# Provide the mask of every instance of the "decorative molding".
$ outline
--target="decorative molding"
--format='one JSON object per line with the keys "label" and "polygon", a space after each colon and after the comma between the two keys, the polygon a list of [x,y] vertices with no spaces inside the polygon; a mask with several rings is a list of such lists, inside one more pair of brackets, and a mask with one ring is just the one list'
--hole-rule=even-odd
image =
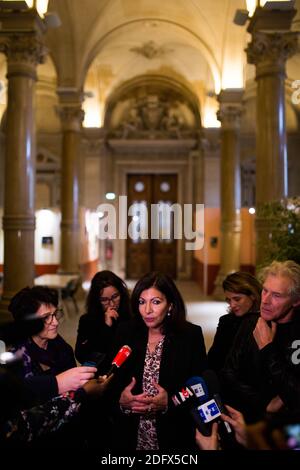
{"label": "decorative molding", "polygon": [[123,139],[118,139],[112,138],[107,141],[107,145],[108,149],[114,152],[118,152],[134,154],[142,153],[143,154],[153,154],[153,152],[160,154],[166,153],[169,155],[170,153],[179,154],[183,152],[187,152],[193,149],[197,146],[197,139],[186,139],[174,140],[170,139],[162,140],[164,139],[150,140],[146,141],[142,139],[133,139],[129,140]]}
{"label": "decorative molding", "polygon": [[174,49],[168,48],[164,46],[159,46],[152,40],[146,42],[140,47],[134,47],[130,48],[130,51],[134,52],[150,60],[163,57],[164,56],[169,53],[174,51]]}

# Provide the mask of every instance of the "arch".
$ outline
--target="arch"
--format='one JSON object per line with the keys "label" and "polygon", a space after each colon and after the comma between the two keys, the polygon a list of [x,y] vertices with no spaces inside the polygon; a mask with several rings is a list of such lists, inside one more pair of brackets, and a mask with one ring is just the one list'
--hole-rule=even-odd
{"label": "arch", "polygon": [[119,86],[110,96],[106,104],[104,124],[108,138],[133,139],[183,139],[195,137],[201,127],[200,106],[197,96],[184,84],[173,79],[152,74],[135,77]]}
{"label": "arch", "polygon": [[193,41],[195,41],[196,47],[198,46],[200,52],[208,64],[214,81],[215,92],[218,93],[221,89],[221,72],[213,53],[212,49],[193,31],[186,26],[178,23],[175,21],[168,19],[153,17],[145,17],[131,20],[118,25],[102,36],[88,54],[86,58],[85,63],[82,68],[82,75],[79,82],[83,85],[89,68],[94,60],[104,47],[113,34],[120,31],[122,29],[132,25],[146,21],[150,21],[168,24],[178,28],[188,34],[189,38]]}

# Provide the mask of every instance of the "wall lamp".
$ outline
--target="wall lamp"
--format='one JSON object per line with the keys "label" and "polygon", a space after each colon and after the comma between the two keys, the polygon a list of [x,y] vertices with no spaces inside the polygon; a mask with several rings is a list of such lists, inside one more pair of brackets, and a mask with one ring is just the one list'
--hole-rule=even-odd
{"label": "wall lamp", "polygon": [[48,6],[49,0],[0,0],[0,10],[4,10],[8,11],[15,12],[25,11],[29,9],[35,9],[43,20],[48,28],[58,28],[61,24],[60,18],[56,12],[48,12]]}
{"label": "wall lamp", "polygon": [[237,9],[233,20],[234,24],[240,26],[244,26],[248,19],[249,21],[257,9],[262,9],[266,11],[282,11],[293,10],[295,2],[295,0],[267,1],[261,0],[262,1],[251,0],[246,1],[248,9]]}

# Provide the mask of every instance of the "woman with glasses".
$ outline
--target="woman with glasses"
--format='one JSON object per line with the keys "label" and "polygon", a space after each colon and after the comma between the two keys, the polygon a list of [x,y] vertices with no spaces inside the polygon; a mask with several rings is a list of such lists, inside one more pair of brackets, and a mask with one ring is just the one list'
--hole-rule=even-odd
{"label": "woman with glasses", "polygon": [[106,270],[96,273],[92,280],[86,303],[86,313],[82,315],[79,321],[78,332],[75,350],[76,359],[81,363],[91,361],[99,363],[104,357],[110,347],[113,340],[117,325],[121,322],[130,318],[130,308],[129,293],[126,285],[124,281],[111,271]]}
{"label": "woman with glasses", "polygon": [[[110,348],[114,338],[117,326],[122,322],[130,317],[130,310],[129,293],[126,285],[123,280],[111,271],[106,270],[96,273],[92,280],[86,303],[86,313],[80,317],[75,352],[77,360],[81,363],[101,365],[101,369],[106,372],[109,366],[106,359],[107,352]],[[99,442],[104,450],[109,448],[113,439],[111,424],[111,418],[109,414],[109,407],[105,400],[85,407],[84,411],[85,427],[87,434],[87,444],[89,448],[99,448]]]}
{"label": "woman with glasses", "polygon": [[58,308],[58,294],[55,290],[40,286],[27,287],[18,292],[12,299],[8,308],[16,322],[25,320],[34,316],[43,320],[43,328],[38,332],[12,347],[12,351],[20,356],[23,361],[23,367],[20,373],[21,377],[25,380],[36,396],[36,402],[42,402],[60,394],[76,390],[84,385],[89,379],[93,378],[96,371],[95,367],[77,367],[72,347],[58,334],[58,326],[63,317],[63,311]]}

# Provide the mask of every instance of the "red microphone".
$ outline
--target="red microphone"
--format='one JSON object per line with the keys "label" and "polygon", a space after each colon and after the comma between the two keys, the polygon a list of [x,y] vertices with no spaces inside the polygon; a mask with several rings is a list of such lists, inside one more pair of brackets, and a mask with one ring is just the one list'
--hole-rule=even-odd
{"label": "red microphone", "polygon": [[125,346],[122,346],[113,360],[112,363],[111,367],[107,374],[107,378],[108,377],[116,371],[126,360],[129,356],[131,354],[132,350],[128,345],[123,345]]}

